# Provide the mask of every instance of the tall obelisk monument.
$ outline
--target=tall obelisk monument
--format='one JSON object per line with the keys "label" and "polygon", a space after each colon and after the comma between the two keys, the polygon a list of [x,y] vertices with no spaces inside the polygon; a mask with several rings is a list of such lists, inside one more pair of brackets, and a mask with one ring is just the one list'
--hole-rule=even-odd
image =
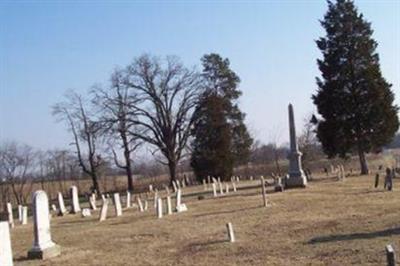
{"label": "tall obelisk monument", "polygon": [[302,153],[299,151],[296,136],[295,124],[294,119],[293,107],[290,103],[288,108],[289,112],[289,120],[290,142],[289,167],[289,173],[288,177],[285,181],[285,185],[289,188],[298,187],[304,187],[308,184],[304,173],[302,169],[301,159]]}

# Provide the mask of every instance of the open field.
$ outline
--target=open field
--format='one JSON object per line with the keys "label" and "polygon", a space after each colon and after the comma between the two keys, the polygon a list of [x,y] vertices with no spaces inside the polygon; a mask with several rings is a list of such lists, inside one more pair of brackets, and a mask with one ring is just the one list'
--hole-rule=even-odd
{"label": "open field", "polygon": [[[270,187],[268,197],[272,205],[267,208],[262,208],[262,197],[258,188],[241,189],[237,193],[213,199],[210,191],[204,200],[197,200],[196,196],[184,197],[183,201],[190,209],[186,212],[157,219],[151,203],[147,212],[139,213],[136,208],[125,210],[123,216],[118,218],[112,217],[101,223],[98,222],[98,211],[90,218],[82,218],[78,215],[69,215],[65,217],[54,217],[51,221],[53,240],[63,248],[61,256],[45,261],[26,261],[27,252],[31,247],[33,239],[32,222],[27,226],[16,226],[11,233],[14,259],[16,265],[351,265],[385,265],[385,245],[391,243],[400,248],[400,198],[399,181],[395,180],[393,192],[384,192],[382,188],[383,181],[381,176],[380,189],[373,189],[373,176],[367,177],[351,177],[342,182],[331,179],[312,182],[308,188],[288,190],[283,193],[274,193]],[[225,226],[226,222],[233,222],[237,243],[228,243]],[[184,189],[184,194],[203,191],[202,186]],[[239,186],[257,185],[258,181],[242,181]],[[114,217],[114,208],[110,206],[109,215]]]}

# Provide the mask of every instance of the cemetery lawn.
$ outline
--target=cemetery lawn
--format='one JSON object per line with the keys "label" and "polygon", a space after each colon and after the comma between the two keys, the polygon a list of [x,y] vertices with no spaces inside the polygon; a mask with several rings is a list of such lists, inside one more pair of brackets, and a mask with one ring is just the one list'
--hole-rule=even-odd
{"label": "cemetery lawn", "polygon": [[[400,183],[394,179],[394,192],[384,192],[381,177],[379,190],[373,188],[374,176],[349,177],[343,182],[330,179],[311,182],[307,189],[294,189],[279,193],[272,192],[272,187],[268,187],[268,199],[272,205],[266,208],[262,207],[261,188],[240,189],[236,194],[231,193],[227,196],[212,199],[212,192],[208,193],[203,200],[198,200],[196,195],[189,197],[184,194],[204,191],[202,186],[183,189],[183,202],[187,204],[189,210],[185,213],[175,214],[158,219],[151,203],[147,212],[139,213],[136,208],[125,209],[122,217],[114,218],[114,207],[109,205],[109,218],[102,223],[98,222],[98,211],[94,212],[92,217],[82,218],[78,215],[68,215],[64,217],[52,217],[51,226],[53,240],[61,246],[61,256],[45,261],[26,260],[27,252],[32,246],[33,237],[31,217],[27,226],[18,225],[11,231],[14,265],[219,265],[385,265],[385,245],[393,243],[398,256],[400,251]],[[232,244],[227,241],[226,222],[232,222],[237,242]],[[238,187],[242,188],[246,186],[259,184],[259,181],[241,181]]]}

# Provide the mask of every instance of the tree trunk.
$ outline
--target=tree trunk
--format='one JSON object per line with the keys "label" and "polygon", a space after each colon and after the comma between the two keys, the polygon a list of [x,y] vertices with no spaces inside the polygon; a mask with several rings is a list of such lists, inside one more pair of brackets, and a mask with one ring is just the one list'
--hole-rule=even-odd
{"label": "tree trunk", "polygon": [[358,155],[359,153],[359,158],[361,171],[361,175],[366,175],[370,172],[369,171],[365,155],[364,151],[363,151],[360,149],[359,148]]}
{"label": "tree trunk", "polygon": [[170,184],[172,187],[172,181],[175,181],[176,179],[176,162],[172,160],[169,160],[168,164],[170,175]]}

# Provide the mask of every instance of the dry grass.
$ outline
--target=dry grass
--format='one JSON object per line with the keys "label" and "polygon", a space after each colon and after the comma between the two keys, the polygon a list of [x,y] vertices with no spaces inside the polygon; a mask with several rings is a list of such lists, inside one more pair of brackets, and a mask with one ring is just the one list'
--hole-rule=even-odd
{"label": "dry grass", "polygon": [[[397,179],[394,185],[395,191],[385,192],[381,189],[372,189],[373,177],[368,177],[352,177],[343,182],[328,180],[312,182],[307,189],[295,189],[279,193],[271,192],[268,197],[273,206],[263,209],[260,189],[244,189],[235,194],[215,199],[208,193],[205,200],[197,200],[197,196],[183,197],[189,209],[186,213],[175,214],[157,220],[151,203],[149,212],[140,213],[134,208],[125,211],[122,217],[109,219],[101,224],[97,221],[98,211],[90,218],[81,218],[79,215],[53,218],[51,222],[53,239],[62,247],[62,255],[47,261],[26,261],[26,254],[32,243],[32,226],[18,226],[12,230],[12,241],[15,265],[220,265],[384,265],[385,259],[384,246],[390,242],[400,248],[400,219],[400,190],[396,190],[398,184]],[[232,222],[238,242],[232,244],[227,241],[225,223]],[[184,193],[203,191],[201,186],[194,188],[186,189]],[[250,180],[240,184],[240,186],[251,185]],[[110,208],[109,215],[114,216],[114,209]],[[251,184],[259,184],[255,181]]]}

